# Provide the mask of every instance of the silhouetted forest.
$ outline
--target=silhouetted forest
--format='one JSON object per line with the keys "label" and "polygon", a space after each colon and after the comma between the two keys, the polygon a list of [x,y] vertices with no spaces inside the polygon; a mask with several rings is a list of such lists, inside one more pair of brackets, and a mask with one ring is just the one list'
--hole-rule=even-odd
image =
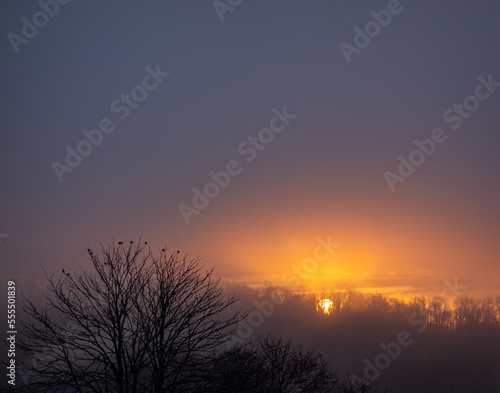
{"label": "silhouetted forest", "polygon": [[[379,389],[400,393],[433,392],[451,393],[464,392],[500,392],[500,297],[479,298],[461,297],[416,297],[405,301],[376,294],[364,294],[354,290],[316,294],[298,294],[279,288],[286,300],[281,304],[276,304],[270,316],[264,317],[261,325],[253,324],[251,334],[244,341],[251,341],[253,337],[268,333],[281,334],[293,337],[307,347],[319,349],[344,379],[350,374],[352,380],[372,380]],[[255,289],[244,285],[227,284],[240,296],[240,305],[257,308],[267,299],[271,299],[276,288],[268,287]],[[329,315],[318,309],[318,300],[327,298],[332,301]],[[398,337],[402,340],[404,346],[398,343]]]}

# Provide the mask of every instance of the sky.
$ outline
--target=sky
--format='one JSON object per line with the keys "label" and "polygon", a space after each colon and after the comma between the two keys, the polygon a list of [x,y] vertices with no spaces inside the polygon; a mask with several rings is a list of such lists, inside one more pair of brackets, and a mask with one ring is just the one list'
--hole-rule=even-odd
{"label": "sky", "polygon": [[1,132],[0,155],[0,255],[2,280],[15,280],[24,291],[44,283],[42,265],[48,272],[89,267],[86,248],[99,248],[99,242],[144,240],[155,252],[164,247],[198,257],[224,280],[259,285],[270,283],[308,291],[355,289],[396,294],[439,293],[456,279],[468,295],[500,295],[499,147],[500,59],[500,4],[492,0],[353,1],[245,0],[189,2],[181,1],[3,1],[0,6],[0,110]]}

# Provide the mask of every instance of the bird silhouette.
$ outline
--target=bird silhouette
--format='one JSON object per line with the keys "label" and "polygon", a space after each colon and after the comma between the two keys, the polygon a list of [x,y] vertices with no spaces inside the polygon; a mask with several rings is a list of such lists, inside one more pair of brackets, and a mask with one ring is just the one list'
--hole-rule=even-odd
{"label": "bird silhouette", "polygon": [[122,245],[124,243],[121,241],[117,243],[120,245]]}
{"label": "bird silhouette", "polygon": [[178,251],[177,249],[177,253],[180,253],[179,249]]}
{"label": "bird silhouette", "polygon": [[145,242],[146,245],[149,243]]}
{"label": "bird silhouette", "polygon": [[65,270],[63,269],[62,270],[62,271],[65,275]]}
{"label": "bird silhouette", "polygon": [[134,242],[135,241],[130,241],[130,244],[133,244]]}
{"label": "bird silhouette", "polygon": [[160,250],[163,252],[165,252],[165,249]]}

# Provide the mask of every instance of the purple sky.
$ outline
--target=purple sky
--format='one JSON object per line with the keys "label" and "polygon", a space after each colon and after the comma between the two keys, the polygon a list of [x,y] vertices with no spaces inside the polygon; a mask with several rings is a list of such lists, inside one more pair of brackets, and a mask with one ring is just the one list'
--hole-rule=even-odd
{"label": "purple sky", "polygon": [[[500,87],[480,82],[479,77],[500,81],[500,4],[495,1],[376,1],[243,1],[220,18],[212,2],[116,1],[67,3],[54,8],[45,25],[38,2],[2,2],[0,6],[1,52],[0,235],[1,277],[28,284],[42,278],[41,264],[49,270],[86,264],[86,248],[114,239],[128,241],[142,236],[155,250],[167,247],[198,255],[223,278],[257,284],[267,280],[283,285],[283,273],[313,254],[318,238],[329,236],[341,246],[301,283],[308,289],[356,287],[412,292],[442,289],[444,279],[458,278],[473,293],[498,293],[500,281],[499,222],[499,118]],[[114,127],[71,172],[57,176],[52,163],[66,164],[67,145],[74,150],[86,138],[82,131],[97,128],[104,118]],[[232,160],[239,164],[227,185],[186,223],[178,205],[193,207],[194,188],[202,190]],[[428,139],[440,127],[447,138],[429,155],[414,153],[413,160],[425,159],[407,178],[398,173],[399,155],[407,160],[417,147],[414,141]],[[386,26],[346,60],[340,43],[354,46],[356,33],[374,19],[372,9],[387,21],[387,8],[395,10]],[[34,36],[19,43],[25,20],[42,24]],[[399,177],[392,190],[384,175],[388,171]],[[272,121],[285,108],[293,117]],[[285,128],[277,132],[259,131],[272,125]]]}

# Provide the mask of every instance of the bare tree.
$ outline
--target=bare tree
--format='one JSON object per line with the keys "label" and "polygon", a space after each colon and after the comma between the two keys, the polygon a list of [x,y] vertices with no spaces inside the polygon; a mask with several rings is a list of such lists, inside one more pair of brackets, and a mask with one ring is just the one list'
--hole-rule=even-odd
{"label": "bare tree", "polygon": [[266,369],[268,386],[268,392],[279,393],[290,393],[299,392],[304,393],[325,392],[331,392],[337,384],[337,378],[328,365],[322,355],[311,350],[304,351],[301,346],[294,346],[291,340],[280,337],[267,336],[260,341],[261,352],[260,357]]}
{"label": "bare tree", "polygon": [[203,379],[198,370],[205,368],[212,359],[212,355],[229,337],[243,316],[237,313],[226,319],[221,317],[222,313],[231,305],[237,301],[236,297],[226,298],[219,280],[212,280],[213,269],[202,274],[198,259],[187,261],[186,259],[178,260],[174,254],[168,258],[161,258],[153,261],[154,276],[151,281],[155,285],[149,285],[145,294],[145,302],[140,314],[142,321],[155,321],[155,323],[146,322],[144,328],[147,332],[152,345],[147,346],[147,356],[151,365],[154,392],[170,392],[180,388],[191,392],[197,386],[203,386]]}
{"label": "bare tree", "polygon": [[287,340],[280,337],[274,337],[269,335],[250,346],[233,348],[219,355],[214,367],[211,371],[212,377],[212,384],[206,392],[217,393],[240,392],[245,393],[300,393],[333,392],[338,380],[324,359],[322,355],[311,350],[305,352],[301,346],[293,344],[291,340]]}
{"label": "bare tree", "polygon": [[101,247],[101,256],[96,255],[92,250],[88,250],[93,269],[89,271],[83,269],[73,274],[62,272],[58,279],[47,275],[49,293],[45,307],[40,307],[30,300],[25,298],[25,311],[28,317],[23,326],[24,340],[21,348],[35,356],[29,368],[30,382],[20,390],[32,392],[92,392],[101,393],[174,392],[203,390],[204,383],[202,369],[211,359],[210,355],[233,333],[242,316],[237,312],[224,317],[222,313],[238,300],[235,296],[227,296],[219,281],[213,279],[213,270],[204,271],[198,259],[178,256],[178,251],[169,256],[163,251],[157,257],[139,241],[125,246],[113,243]]}
{"label": "bare tree", "polygon": [[260,361],[258,352],[256,348],[248,346],[244,347],[236,346],[230,349],[216,355],[215,360],[207,371],[210,376],[210,383],[206,391],[208,393],[262,393],[266,392],[266,376],[264,364]]}

